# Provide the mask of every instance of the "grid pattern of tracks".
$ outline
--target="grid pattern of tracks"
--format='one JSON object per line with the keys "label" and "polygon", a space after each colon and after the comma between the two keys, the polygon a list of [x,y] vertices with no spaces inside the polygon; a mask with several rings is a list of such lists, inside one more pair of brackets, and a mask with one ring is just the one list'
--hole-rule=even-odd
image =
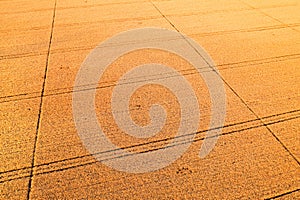
{"label": "grid pattern of tracks", "polygon": [[[50,30],[48,48],[41,50],[37,48],[27,51],[22,51],[15,53],[7,51],[0,53],[0,61],[14,59],[21,59],[27,57],[33,57],[41,55],[46,55],[46,62],[44,70],[44,75],[42,87],[41,91],[33,91],[22,93],[9,94],[0,96],[0,104],[22,101],[30,99],[40,99],[39,109],[37,119],[36,133],[33,145],[31,141],[25,141],[23,145],[28,147],[33,146],[32,162],[30,166],[12,169],[0,172],[0,184],[20,179],[29,178],[29,182],[27,190],[27,200],[31,197],[32,178],[36,176],[57,172],[89,165],[97,163],[92,155],[84,155],[38,164],[35,163],[36,146],[39,138],[42,111],[43,107],[43,98],[50,96],[57,96],[74,92],[79,92],[82,88],[78,88],[78,91],[75,90],[71,87],[60,87],[56,89],[50,89],[45,94],[45,87],[47,83],[48,67],[52,55],[70,52],[74,52],[87,51],[93,49],[94,45],[78,46],[67,48],[58,47],[53,49],[52,45],[53,37],[55,37],[55,28],[64,27],[69,27],[84,26],[85,22],[79,23],[62,23],[56,24],[56,13],[62,10],[67,10],[105,6],[142,3],[139,1],[110,3],[103,3],[90,5],[76,6],[58,6],[61,0],[54,0],[52,8],[36,8],[28,10],[12,12],[10,11],[1,11],[1,15],[9,15],[32,12],[53,12],[52,24]],[[189,12],[177,14],[165,14],[160,8],[156,1],[142,1],[148,3],[159,12],[153,16],[130,18],[124,18],[100,20],[96,20],[92,22],[86,22],[86,25],[115,22],[124,22],[132,20],[142,20],[163,19],[178,31],[181,32],[177,25],[169,18],[174,17],[200,15],[208,15],[211,13],[222,13],[248,11],[257,11],[279,23],[275,25],[258,26],[253,28],[249,28],[209,32],[203,32],[195,34],[200,37],[209,37],[234,34],[239,34],[269,30],[291,30],[300,35],[299,31],[300,23],[286,23],[264,12],[264,9],[277,9],[296,6],[294,3],[277,5],[269,5],[257,8],[253,6],[245,0],[240,2],[244,7],[237,9],[233,8],[224,10],[217,10],[197,12]],[[276,135],[268,126],[278,124],[300,118],[300,108],[265,116],[259,116],[251,107],[227,81],[226,78],[222,77],[225,83],[236,96],[253,114],[255,118],[245,121],[241,121],[225,125],[223,128],[222,136],[261,127],[265,127],[274,137],[296,163],[300,166],[300,161]],[[257,66],[268,63],[269,64],[294,60],[300,63],[300,53],[296,53],[255,59],[228,63],[221,63],[216,66],[221,72],[230,69]],[[131,156],[133,153],[119,155],[118,152],[121,148],[138,151],[139,153],[143,153],[143,149],[147,149],[147,151],[155,151],[160,144],[167,141],[172,140],[172,138],[166,138],[149,143],[141,143],[136,145],[121,147],[112,151],[96,153],[105,155],[105,160],[115,159],[121,156]],[[49,26],[36,26],[28,29],[24,28],[23,32],[32,31],[44,31],[49,30]],[[275,195],[269,198],[277,198],[299,192],[300,187],[290,191]],[[3,144],[3,148],[12,148],[10,152],[1,153],[1,157],[9,153],[16,154],[20,153],[14,150],[14,144]],[[203,134],[208,130],[203,130],[196,133],[193,142],[203,141]],[[96,89],[116,86],[111,82],[102,83]],[[180,142],[175,145],[180,145],[189,142],[185,137],[193,133],[189,133],[181,138]],[[185,75],[191,75],[197,73],[194,69],[180,72]],[[1,28],[0,33],[9,33],[14,31],[14,28],[6,29]],[[91,89],[98,83],[88,86],[84,86],[85,91]],[[204,72],[212,69],[208,67],[203,69]],[[173,75],[171,74],[166,74],[165,79]],[[295,94],[294,98],[299,99],[299,94]],[[213,127],[217,129],[222,127]],[[65,141],[68,142],[68,137]],[[2,2],[0,0],[0,7]],[[108,179],[107,182],[112,181]]]}

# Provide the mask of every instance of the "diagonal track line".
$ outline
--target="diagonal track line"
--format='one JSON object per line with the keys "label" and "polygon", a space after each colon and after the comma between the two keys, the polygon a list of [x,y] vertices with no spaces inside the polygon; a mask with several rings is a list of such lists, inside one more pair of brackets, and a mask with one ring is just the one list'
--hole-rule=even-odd
{"label": "diagonal track line", "polygon": [[257,11],[266,16],[278,22],[283,25],[288,27],[293,30],[299,33],[300,31],[299,31],[293,27],[288,25],[282,21],[270,15],[265,12],[264,12],[259,8],[257,8],[242,0],[238,0],[241,2],[246,5],[250,8],[252,8],[252,9]]}
{"label": "diagonal track line", "polygon": [[[201,54],[186,38],[174,24],[164,15],[154,3],[150,0],[150,2],[155,8],[178,33],[182,35],[182,39],[183,37],[187,42],[198,54],[217,75],[223,80],[224,84],[228,86],[229,88],[240,100],[255,117],[260,120],[260,121],[265,127],[272,135],[281,145],[289,154],[298,165],[300,166],[300,161],[291,153],[287,147],[276,135],[269,127],[247,103],[233,88],[222,76],[222,75],[215,70],[205,58]],[[254,6],[253,9],[255,9]]]}
{"label": "diagonal track line", "polygon": [[288,191],[278,195],[268,198],[265,199],[267,200],[272,200],[280,198],[286,195],[292,194],[298,192],[300,192],[300,188],[290,191]]}
{"label": "diagonal track line", "polygon": [[44,78],[42,88],[40,99],[40,102],[38,116],[36,131],[35,137],[34,139],[34,143],[32,156],[31,167],[29,176],[29,180],[27,192],[27,200],[31,199],[30,198],[31,189],[33,177],[34,166],[35,162],[36,150],[38,138],[38,134],[40,129],[41,115],[43,103],[43,98],[45,90],[45,86],[47,77],[47,74],[49,62],[50,52],[53,34],[54,25],[56,10],[57,0],[55,0],[54,5],[52,22],[50,35],[49,42],[48,51],[46,59],[46,65],[44,74]]}
{"label": "diagonal track line", "polygon": [[[52,173],[72,169],[97,163],[93,156],[102,156],[104,160],[112,160],[133,155],[133,153],[144,153],[154,151],[165,147],[161,147],[161,144],[166,143],[174,138],[162,138],[164,139],[156,140],[151,142],[122,147],[108,151],[102,152],[98,152],[92,155],[91,154],[87,154],[46,163],[40,164],[34,166],[35,171],[34,176]],[[261,123],[259,119],[254,119],[250,120],[226,125],[223,128],[224,132],[221,134],[222,136],[229,135],[257,128],[264,127],[264,124]],[[264,117],[261,119],[264,120],[266,125],[271,125],[293,120],[300,118],[300,110],[295,110],[287,112]],[[30,177],[30,173],[31,167],[25,167],[6,171],[0,173],[0,183],[8,182],[13,180],[25,178]],[[195,133],[191,133],[181,136],[180,135],[180,141],[174,145],[182,145],[188,143],[200,141],[204,140],[203,134],[208,130],[202,130]],[[122,149],[128,150],[131,152],[127,154],[121,154],[118,152]],[[190,140],[190,136],[195,134],[195,138],[191,139]],[[212,129],[217,129],[221,127],[212,128]],[[169,148],[173,146],[167,147]]]}
{"label": "diagonal track line", "polygon": [[[280,56],[270,57],[259,59],[242,61],[238,62],[226,63],[214,66],[219,68],[219,71],[236,68],[240,68],[244,67],[255,66],[263,64],[278,62],[300,59],[300,54],[291,54],[289,55],[284,55]],[[40,98],[40,93],[38,92],[30,92],[28,93],[22,93],[13,95],[1,96],[0,97],[0,103],[4,103],[8,102],[15,101],[30,99]],[[79,88],[75,91],[73,87],[66,87],[64,88],[60,88],[49,90],[48,89],[48,94],[44,94],[44,96],[53,96],[72,93],[73,92],[78,92],[83,91]],[[96,88],[96,89],[100,89],[108,87],[113,87],[115,86],[114,81],[110,81],[112,82],[106,82],[100,83],[102,84],[96,87],[99,84],[98,83],[82,86],[86,90],[90,90]],[[195,70],[191,70],[187,69],[178,71],[183,73],[183,75],[190,75],[199,73]],[[206,68],[207,71],[211,71],[211,68]],[[204,67],[203,70],[205,69]]]}

